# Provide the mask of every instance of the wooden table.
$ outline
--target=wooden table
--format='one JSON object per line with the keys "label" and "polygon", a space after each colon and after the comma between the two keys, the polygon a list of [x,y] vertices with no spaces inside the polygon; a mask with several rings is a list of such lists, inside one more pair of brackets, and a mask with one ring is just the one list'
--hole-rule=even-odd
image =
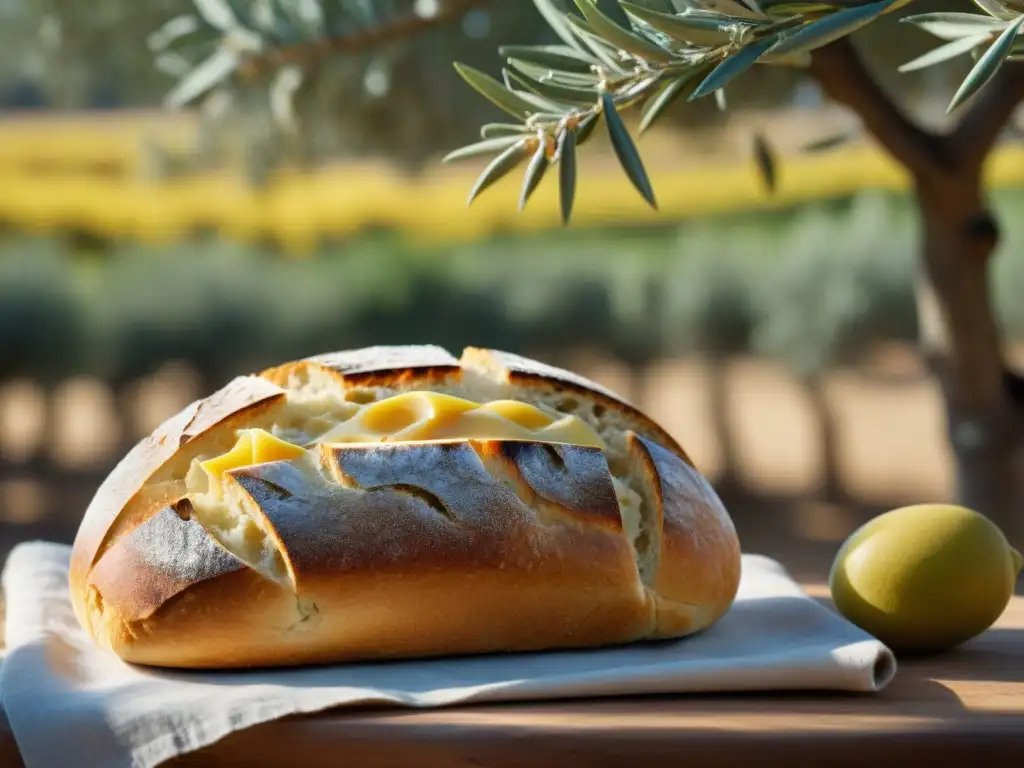
{"label": "wooden table", "polygon": [[[1017,597],[994,628],[956,651],[927,659],[902,661],[896,678],[884,692],[874,695],[820,694],[662,697],[535,704],[490,705],[423,712],[384,710],[328,714],[280,721],[235,734],[201,752],[167,764],[176,768],[209,768],[213,766],[339,766],[496,766],[680,766],[823,765],[836,766],[972,765],[1000,759],[1015,765],[1024,755],[1024,597]],[[0,767],[22,765],[5,720],[0,727]],[[822,587],[807,587],[812,594],[823,595]]]}

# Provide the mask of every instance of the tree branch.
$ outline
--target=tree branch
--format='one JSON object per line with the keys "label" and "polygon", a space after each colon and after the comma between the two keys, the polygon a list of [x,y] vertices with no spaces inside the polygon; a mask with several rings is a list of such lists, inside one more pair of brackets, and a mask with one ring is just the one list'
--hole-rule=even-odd
{"label": "tree branch", "polygon": [[861,57],[846,37],[814,51],[809,71],[830,97],[846,106],[856,113],[873,136],[902,164],[918,179],[929,179],[941,174],[950,162],[945,145],[941,138],[918,126],[905,115],[867,70]]}
{"label": "tree branch", "polygon": [[995,144],[1010,117],[1024,98],[1024,66],[1016,63],[1006,63],[989,83],[977,95],[954,131],[950,134],[950,143],[959,160],[966,165],[981,165]]}
{"label": "tree branch", "polygon": [[472,10],[490,4],[491,0],[447,0],[434,15],[426,17],[413,13],[409,13],[382,24],[364,29],[350,35],[319,40],[306,44],[275,49],[250,58],[241,65],[240,70],[249,75],[258,74],[288,64],[308,65],[319,59],[336,54],[353,54],[375,49],[385,45],[419,36],[432,28],[456,22]]}

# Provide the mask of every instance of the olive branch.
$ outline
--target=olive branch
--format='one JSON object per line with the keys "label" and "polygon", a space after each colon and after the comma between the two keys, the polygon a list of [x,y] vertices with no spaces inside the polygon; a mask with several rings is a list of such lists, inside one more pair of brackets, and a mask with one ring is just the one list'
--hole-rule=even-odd
{"label": "olive branch", "polygon": [[[481,140],[448,153],[443,162],[483,156],[493,156],[469,192],[469,204],[496,182],[526,163],[519,200],[522,211],[552,165],[557,165],[562,222],[570,222],[577,185],[577,148],[586,142],[602,117],[612,147],[626,176],[647,203],[657,209],[656,195],[636,145],[620,114],[636,106],[642,110],[638,134],[643,134],[663,116],[670,105],[714,95],[724,109],[724,86],[756,64],[806,68],[811,64],[813,51],[843,38],[882,16],[906,5],[911,0],[883,0],[848,4],[759,0],[618,0],[627,23],[623,25],[602,11],[595,0],[575,0],[575,10],[555,0],[532,0],[562,42],[554,45],[512,45],[498,49],[504,61],[502,82],[468,65],[455,63],[456,71],[481,95],[520,122],[486,124],[480,129]],[[1024,58],[1017,36],[1024,21],[1024,2],[1019,10],[992,0],[974,0],[985,14],[929,13],[901,19],[947,42],[901,67],[900,72],[920,69],[970,54],[976,62],[949,104],[949,112],[968,101],[989,82],[1005,61]],[[755,136],[755,154],[769,190],[775,186],[774,156],[762,135]],[[805,147],[806,151],[825,151],[846,142],[848,135],[822,138]]]}

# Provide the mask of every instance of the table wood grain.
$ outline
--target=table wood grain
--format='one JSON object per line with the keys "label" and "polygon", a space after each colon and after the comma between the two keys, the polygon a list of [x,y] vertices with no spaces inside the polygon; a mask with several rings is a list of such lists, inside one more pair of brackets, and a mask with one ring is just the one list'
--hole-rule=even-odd
{"label": "table wood grain", "polygon": [[[666,696],[526,704],[487,705],[427,711],[371,710],[340,712],[283,720],[231,735],[215,745],[167,764],[176,768],[211,768],[215,766],[336,766],[341,764],[365,767],[406,765],[418,768],[488,766],[499,768],[553,764],[563,766],[697,766],[806,765],[850,766],[959,765],[998,759],[1017,761],[1024,755],[1024,597],[1016,597],[998,623],[988,632],[956,650],[927,658],[901,660],[895,680],[880,694],[807,694]],[[7,725],[0,727],[0,767],[21,765]],[[807,589],[819,597],[826,591],[819,585]]]}

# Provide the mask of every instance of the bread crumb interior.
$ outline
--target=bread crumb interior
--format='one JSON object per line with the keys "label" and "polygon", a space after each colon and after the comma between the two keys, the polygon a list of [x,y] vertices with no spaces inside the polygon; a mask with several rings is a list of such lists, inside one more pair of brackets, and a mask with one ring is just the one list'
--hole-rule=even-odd
{"label": "bread crumb interior", "polygon": [[430,383],[411,381],[408,386],[343,387],[331,374],[310,366],[284,383],[286,402],[230,435],[236,442],[227,444],[223,436],[212,445],[195,439],[182,483],[182,494],[191,501],[194,518],[226,549],[268,579],[296,588],[281,551],[267,530],[260,511],[223,479],[230,470],[281,460],[318,465],[318,446],[339,443],[425,442],[460,439],[517,439],[598,447],[604,451],[610,467],[624,530],[634,550],[641,581],[649,586],[656,555],[657,520],[642,471],[630,460],[626,446],[627,417],[583,396],[551,386],[515,387],[479,371],[464,371],[459,381]]}

